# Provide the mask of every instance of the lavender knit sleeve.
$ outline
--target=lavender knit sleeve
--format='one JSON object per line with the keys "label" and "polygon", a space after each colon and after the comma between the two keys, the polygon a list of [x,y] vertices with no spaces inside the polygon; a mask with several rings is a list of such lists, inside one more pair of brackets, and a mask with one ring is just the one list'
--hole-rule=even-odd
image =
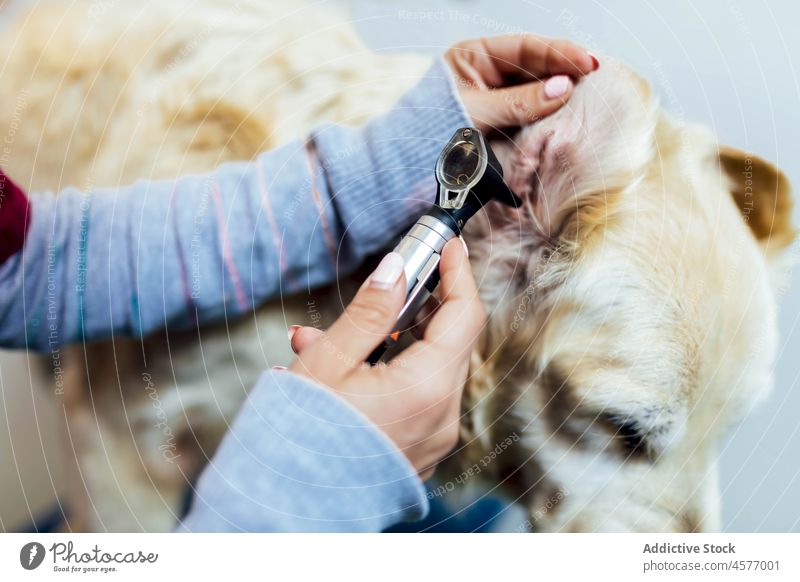
{"label": "lavender knit sleeve", "polygon": [[386,435],[359,412],[330,391],[288,371],[271,371],[263,374],[246,401],[211,461],[199,478],[189,511],[176,530],[186,532],[228,531],[317,532],[379,532],[398,522],[420,519],[427,513],[429,507],[424,486],[409,462]]}
{"label": "lavender knit sleeve", "polygon": [[390,245],[433,199],[435,186],[432,170],[438,153],[456,128],[470,124],[445,63],[439,59],[390,112],[355,130],[332,125],[319,128],[307,138],[261,155],[255,161],[226,163],[207,175],[187,176],[174,181],[143,181],[118,189],[99,188],[87,193],[68,188],[57,196],[41,192],[30,197],[31,220],[23,248],[0,265],[0,346],[52,350],[68,342],[94,340],[114,334],[143,335],[160,328],[178,329],[245,313],[269,298],[333,282],[337,276],[354,270],[366,256]]}

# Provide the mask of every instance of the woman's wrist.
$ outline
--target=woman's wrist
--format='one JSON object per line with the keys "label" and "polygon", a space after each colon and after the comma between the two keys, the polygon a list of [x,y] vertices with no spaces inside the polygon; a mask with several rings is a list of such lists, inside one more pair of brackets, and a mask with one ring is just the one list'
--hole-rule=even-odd
{"label": "woman's wrist", "polygon": [[416,85],[404,94],[390,111],[370,121],[358,131],[349,131],[333,126],[323,127],[312,136],[315,148],[323,165],[327,182],[350,239],[357,242],[360,253],[371,254],[384,248],[435,200],[436,184],[433,175],[435,162],[441,150],[457,128],[473,124],[460,98],[453,75],[442,58],[437,58]]}

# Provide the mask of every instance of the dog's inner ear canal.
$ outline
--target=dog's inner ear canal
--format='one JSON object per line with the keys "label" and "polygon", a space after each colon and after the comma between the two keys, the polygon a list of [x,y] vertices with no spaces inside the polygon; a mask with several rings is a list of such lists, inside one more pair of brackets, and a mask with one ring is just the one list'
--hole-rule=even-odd
{"label": "dog's inner ear canal", "polygon": [[614,69],[595,73],[579,82],[568,103],[556,112],[523,128],[513,138],[513,142],[498,154],[503,163],[508,185],[524,200],[526,213],[535,231],[547,237],[576,238],[607,222],[620,193],[636,182],[641,177],[654,154],[654,133],[657,117],[656,104],[640,80],[626,71]]}
{"label": "dog's inner ear canal", "polygon": [[792,211],[793,203],[788,179],[780,170],[770,163],[753,155],[722,145],[719,150],[720,167],[727,176],[732,197],[742,216],[757,240],[769,251],[780,251],[787,247],[794,239],[797,233],[792,224]]}

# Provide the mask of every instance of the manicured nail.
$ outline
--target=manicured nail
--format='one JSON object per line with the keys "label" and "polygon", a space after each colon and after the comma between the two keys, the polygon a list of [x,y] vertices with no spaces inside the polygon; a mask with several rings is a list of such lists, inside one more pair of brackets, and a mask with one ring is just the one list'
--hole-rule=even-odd
{"label": "manicured nail", "polygon": [[287,367],[283,366],[275,365],[277,366],[272,366],[272,370],[279,371],[283,371],[288,369]]}
{"label": "manicured nail", "polygon": [[564,95],[571,88],[572,82],[568,76],[564,75],[558,75],[552,77],[545,82],[544,89],[545,96],[549,99],[555,99]]}
{"label": "manicured nail", "polygon": [[382,289],[389,289],[394,286],[402,274],[404,269],[404,262],[402,256],[395,252],[391,252],[384,257],[370,278],[370,286]]}
{"label": "manicured nail", "polygon": [[461,242],[466,256],[469,257],[469,251],[466,243],[463,237],[458,237]]}
{"label": "manicured nail", "polygon": [[591,52],[586,51],[589,57],[590,57],[593,63],[593,70],[597,70],[599,68],[600,64],[599,59]]}
{"label": "manicured nail", "polygon": [[290,347],[294,353],[297,353],[292,343],[293,336],[294,336],[297,331],[302,326],[296,325],[292,325],[288,327],[287,332],[288,340],[289,338]]}

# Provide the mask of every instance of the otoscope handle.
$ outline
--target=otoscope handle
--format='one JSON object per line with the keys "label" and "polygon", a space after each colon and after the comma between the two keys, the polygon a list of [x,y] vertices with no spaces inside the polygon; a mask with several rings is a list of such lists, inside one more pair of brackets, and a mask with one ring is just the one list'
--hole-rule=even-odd
{"label": "otoscope handle", "polygon": [[439,262],[442,249],[449,240],[459,235],[466,222],[493,199],[513,207],[520,207],[521,201],[503,180],[503,169],[488,143],[476,128],[465,127],[457,130],[445,147],[436,162],[435,173],[439,188],[437,204],[425,215],[419,219],[394,250],[403,256],[407,286],[405,303],[393,330],[383,343],[371,353],[367,361],[371,364],[377,363],[385,351],[396,343],[400,333],[411,325],[415,316],[439,283]]}
{"label": "otoscope handle", "polygon": [[393,330],[380,346],[371,353],[367,360],[372,365],[376,364],[387,350],[395,345],[400,334],[411,326],[416,315],[439,283],[439,263],[443,246],[458,234],[455,225],[440,213],[440,209],[435,208],[433,212],[422,216],[406,235],[401,240],[394,250],[403,257],[406,282],[406,299]]}

